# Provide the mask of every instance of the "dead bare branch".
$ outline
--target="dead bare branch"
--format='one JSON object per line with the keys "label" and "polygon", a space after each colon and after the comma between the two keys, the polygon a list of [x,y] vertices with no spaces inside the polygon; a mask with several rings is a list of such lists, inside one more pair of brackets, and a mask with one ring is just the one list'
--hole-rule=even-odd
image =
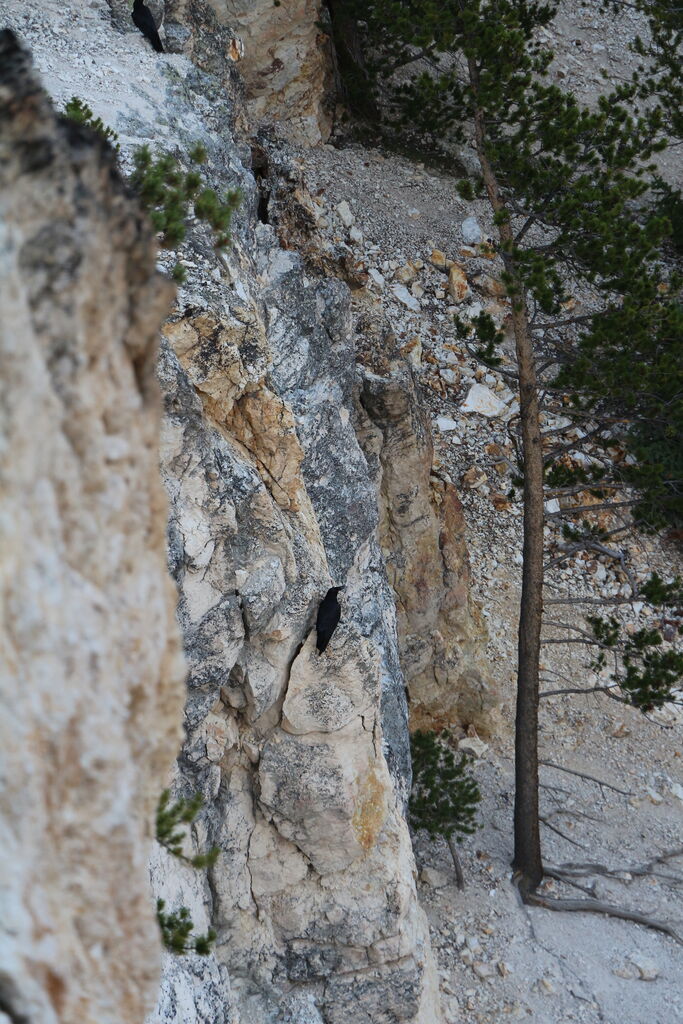
{"label": "dead bare branch", "polygon": [[566,841],[579,848],[585,849],[585,845],[569,836],[559,828],[549,821],[547,817],[539,815],[539,821]]}
{"label": "dead bare branch", "polygon": [[634,792],[624,790],[612,784],[586,773],[571,769],[546,760],[539,759],[539,764],[548,767],[591,781],[599,785],[612,790],[624,796],[633,796]]}

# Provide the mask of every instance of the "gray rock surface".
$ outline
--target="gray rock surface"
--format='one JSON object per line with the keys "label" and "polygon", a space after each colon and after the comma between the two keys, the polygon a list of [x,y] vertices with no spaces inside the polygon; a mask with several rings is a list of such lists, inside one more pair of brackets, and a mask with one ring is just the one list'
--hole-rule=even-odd
{"label": "gray rock surface", "polygon": [[2,492],[0,595],[0,1018],[13,1022],[118,1024],[141,1020],[154,1001],[158,985],[161,944],[147,877],[151,819],[179,742],[184,673],[175,614],[176,596],[165,565],[166,502],[157,470],[161,404],[154,373],[159,327],[170,306],[173,291],[155,268],[155,247],[149,227],[128,195],[111,153],[91,134],[57,118],[12,33],[1,32],[0,41],[0,367],[3,391],[0,418],[0,488]]}
{"label": "gray rock surface", "polygon": [[[210,872],[194,872],[158,854],[151,862],[153,889],[172,908],[188,906],[198,931],[213,925],[219,936],[209,958],[167,958],[159,1001],[150,1023],[213,1021],[264,1024],[280,1020],[431,1024],[441,1017],[426,922],[416,900],[414,859],[403,811],[410,783],[405,685],[400,665],[394,592],[386,575],[376,474],[357,438],[367,427],[358,402],[354,349],[349,333],[349,294],[346,285],[328,276],[337,264],[350,281],[353,273],[333,249],[319,255],[310,228],[310,199],[299,189],[296,167],[262,135],[272,196],[272,224],[250,170],[250,154],[237,129],[246,121],[234,69],[237,35],[224,12],[195,3],[167,5],[164,32],[177,35],[173,53],[157,56],[132,29],[114,32],[105,0],[73,11],[50,0],[12,15],[33,44],[49,89],[60,104],[76,91],[121,136],[123,167],[130,165],[132,147],[144,141],[182,153],[195,140],[206,144],[208,181],[216,188],[240,187],[243,197],[229,251],[218,256],[204,227],[195,224],[178,254],[188,276],[164,331],[157,371],[166,404],[160,460],[170,502],[168,562],[179,589],[179,614],[189,669],[185,717],[186,739],[171,781],[175,794],[204,793],[205,803],[191,838],[198,851],[215,843],[221,854]],[[323,656],[315,650],[314,624],[318,602],[332,585],[344,585],[341,622]],[[96,67],[89,57],[93,41],[107,53],[106,66]],[[217,17],[225,34],[209,39],[208,17]],[[177,254],[158,258],[168,270]]]}

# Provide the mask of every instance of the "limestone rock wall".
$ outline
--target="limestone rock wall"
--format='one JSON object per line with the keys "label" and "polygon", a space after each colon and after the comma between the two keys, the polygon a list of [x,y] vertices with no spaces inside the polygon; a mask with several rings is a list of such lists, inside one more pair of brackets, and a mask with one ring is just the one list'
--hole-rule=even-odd
{"label": "limestone rock wall", "polygon": [[[354,353],[349,336],[348,291],[339,281],[307,278],[299,255],[281,250],[274,229],[256,222],[252,211],[227,258],[227,278],[235,283],[202,311],[181,304],[167,327],[159,370],[168,408],[161,459],[171,500],[171,558],[181,592],[180,614],[190,668],[186,742],[179,762],[178,791],[201,790],[207,798],[198,836],[222,851],[208,878],[207,899],[217,933],[216,962],[228,966],[232,993],[242,1021],[277,1021],[285,999],[313,1021],[342,1022],[439,1021],[440,1015],[426,924],[416,899],[412,851],[403,812],[409,781],[407,714],[397,643],[394,603],[379,545],[376,491],[356,436]],[[315,648],[315,615],[322,596],[331,585],[343,585],[342,620],[323,656]],[[246,207],[256,210],[255,185],[244,178]]]}
{"label": "limestone rock wall", "polygon": [[331,57],[327,35],[320,31],[321,0],[291,0],[276,6],[269,0],[210,0],[214,4],[223,8],[244,43],[244,55],[240,69],[245,79],[252,115],[256,119],[266,118],[290,123],[292,128],[311,143],[316,143],[330,135],[331,121],[326,105],[326,81],[331,71]]}
{"label": "limestone rock wall", "polygon": [[[321,0],[289,0],[277,5],[271,0],[165,0],[165,34],[170,49],[187,53],[202,67],[221,76],[237,65],[245,84],[250,120],[254,123],[266,120],[280,122],[286,130],[312,145],[328,138],[331,128],[331,117],[328,94],[332,71],[332,57],[328,35],[320,30]],[[109,0],[114,6],[122,0]]]}
{"label": "limestone rock wall", "polygon": [[1,32],[0,43],[0,493],[0,1018],[14,1022],[119,1024],[141,1020],[154,1001],[159,979],[160,941],[146,873],[154,808],[179,742],[184,671],[175,616],[176,594],[166,568],[166,500],[158,474],[160,400],[154,374],[158,328],[170,305],[172,290],[155,269],[155,245],[136,205],[127,196],[112,157],[93,137],[56,118],[12,32]]}
{"label": "limestone rock wall", "polygon": [[[456,497],[430,475],[431,445],[409,378],[359,384],[349,331],[349,289],[333,276],[335,253],[298,252],[298,221],[270,224],[298,179],[284,151],[265,157],[273,200],[265,214],[240,126],[245,121],[233,64],[244,13],[197,0],[166,4],[165,29],[177,51],[161,59],[141,40],[112,29],[107,0],[94,0],[88,8],[48,10],[54,33],[36,38],[50,88],[62,101],[76,91],[122,136],[122,161],[143,140],[181,153],[198,140],[209,153],[204,170],[214,188],[240,187],[243,198],[228,251],[217,255],[205,228],[195,224],[180,252],[188,277],[166,322],[156,368],[165,406],[160,445],[153,373],[155,334],[169,295],[151,265],[152,245],[120,189],[110,155],[89,166],[93,145],[79,130],[62,125],[49,145],[11,146],[3,175],[38,174],[39,201],[10,192],[5,217],[13,225],[1,258],[13,260],[5,305],[27,333],[26,359],[9,359],[10,394],[32,395],[10,416],[13,467],[5,587],[8,622],[19,606],[48,608],[28,622],[42,674],[26,691],[26,728],[13,729],[6,746],[15,771],[26,745],[47,729],[50,771],[36,768],[33,818],[4,805],[12,837],[47,820],[81,872],[72,884],[60,852],[47,867],[44,903],[60,922],[60,946],[43,954],[57,976],[74,952],[73,979],[89,971],[102,990],[91,1019],[139,1022],[153,983],[159,941],[143,879],[134,873],[146,854],[143,837],[176,737],[178,665],[172,614],[175,597],[162,569],[166,508],[155,476],[159,453],[168,500],[168,561],[178,587],[178,611],[188,667],[184,741],[170,780],[175,794],[203,793],[206,801],[190,838],[196,849],[217,845],[221,855],[210,872],[193,871],[156,850],[151,860],[152,889],[173,909],[187,905],[198,930],[217,929],[216,950],[208,957],[165,957],[161,990],[149,1024],[397,1024],[437,1024],[441,1018],[426,920],[417,902],[414,861],[404,813],[410,782],[408,717],[402,662],[428,688],[463,683],[456,643],[471,639]],[[342,619],[324,655],[316,653],[314,625],[318,604],[331,585],[341,585]],[[53,530],[33,576],[18,564],[23,543]],[[108,75],[90,73],[88,45],[94,31],[107,38]],[[125,892],[123,937],[106,937],[100,906],[117,906]],[[12,867],[17,890],[46,866],[42,860]],[[55,45],[63,68],[78,67],[78,86],[52,71]],[[93,938],[79,884],[94,890]],[[95,883],[86,870],[103,842],[101,877]],[[62,1019],[89,1020],[87,1004],[76,1014],[66,1002]],[[214,18],[223,26],[216,36],[196,30]],[[30,424],[39,440],[21,462]],[[43,101],[31,100],[21,116],[29,123]],[[52,981],[32,987],[27,998],[42,998]],[[436,587],[434,599],[422,609],[423,588]],[[280,116],[293,111],[283,85]],[[10,976],[35,976],[13,962]],[[73,675],[72,705],[61,693]],[[71,921],[72,901],[80,916],[79,933]],[[68,732],[83,714],[83,735]]]}
{"label": "limestone rock wall", "polygon": [[359,398],[368,423],[363,442],[370,463],[374,468],[380,500],[380,536],[390,582],[395,592],[401,659],[409,691],[411,728],[445,728],[457,723],[489,733],[498,697],[484,658],[486,631],[470,591],[470,572],[462,509],[455,487],[433,467],[433,447],[430,427],[407,362],[394,362],[385,376],[363,370]]}

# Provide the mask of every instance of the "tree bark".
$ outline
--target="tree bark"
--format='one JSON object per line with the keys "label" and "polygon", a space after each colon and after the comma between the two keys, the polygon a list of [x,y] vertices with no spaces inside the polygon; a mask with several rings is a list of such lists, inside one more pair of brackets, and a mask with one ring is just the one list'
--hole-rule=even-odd
{"label": "tree bark", "polygon": [[477,106],[478,68],[471,58],[468,62],[469,77],[475,100],[474,128],[477,152],[490,205],[500,219],[498,227],[504,265],[511,280],[508,290],[512,301],[512,319],[518,367],[524,478],[523,492],[524,524],[522,586],[519,626],[515,753],[514,868],[518,887],[523,899],[536,890],[544,875],[540,847],[538,756],[538,720],[540,643],[543,600],[543,531],[544,527],[543,460],[537,385],[532,336],[523,285],[514,258],[512,228],[495,173],[487,156],[485,119],[483,110]]}
{"label": "tree bark", "polygon": [[351,111],[364,119],[374,122],[379,121],[379,110],[375,101],[364,57],[361,33],[356,14],[349,12],[346,0],[326,0],[332,25],[335,61],[335,75],[337,90]]}

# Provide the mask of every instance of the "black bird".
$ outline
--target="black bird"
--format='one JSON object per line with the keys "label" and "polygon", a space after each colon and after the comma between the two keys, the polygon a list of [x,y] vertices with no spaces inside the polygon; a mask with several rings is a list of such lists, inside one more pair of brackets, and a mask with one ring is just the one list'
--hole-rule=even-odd
{"label": "black bird", "polygon": [[316,623],[317,641],[317,649],[319,653],[324,652],[341,617],[341,609],[336,595],[345,587],[331,587],[321,602],[318,610]]}
{"label": "black bird", "polygon": [[134,8],[131,16],[135,25],[150,42],[156,52],[164,52],[164,48],[161,42],[152,13],[142,0],[134,0]]}

